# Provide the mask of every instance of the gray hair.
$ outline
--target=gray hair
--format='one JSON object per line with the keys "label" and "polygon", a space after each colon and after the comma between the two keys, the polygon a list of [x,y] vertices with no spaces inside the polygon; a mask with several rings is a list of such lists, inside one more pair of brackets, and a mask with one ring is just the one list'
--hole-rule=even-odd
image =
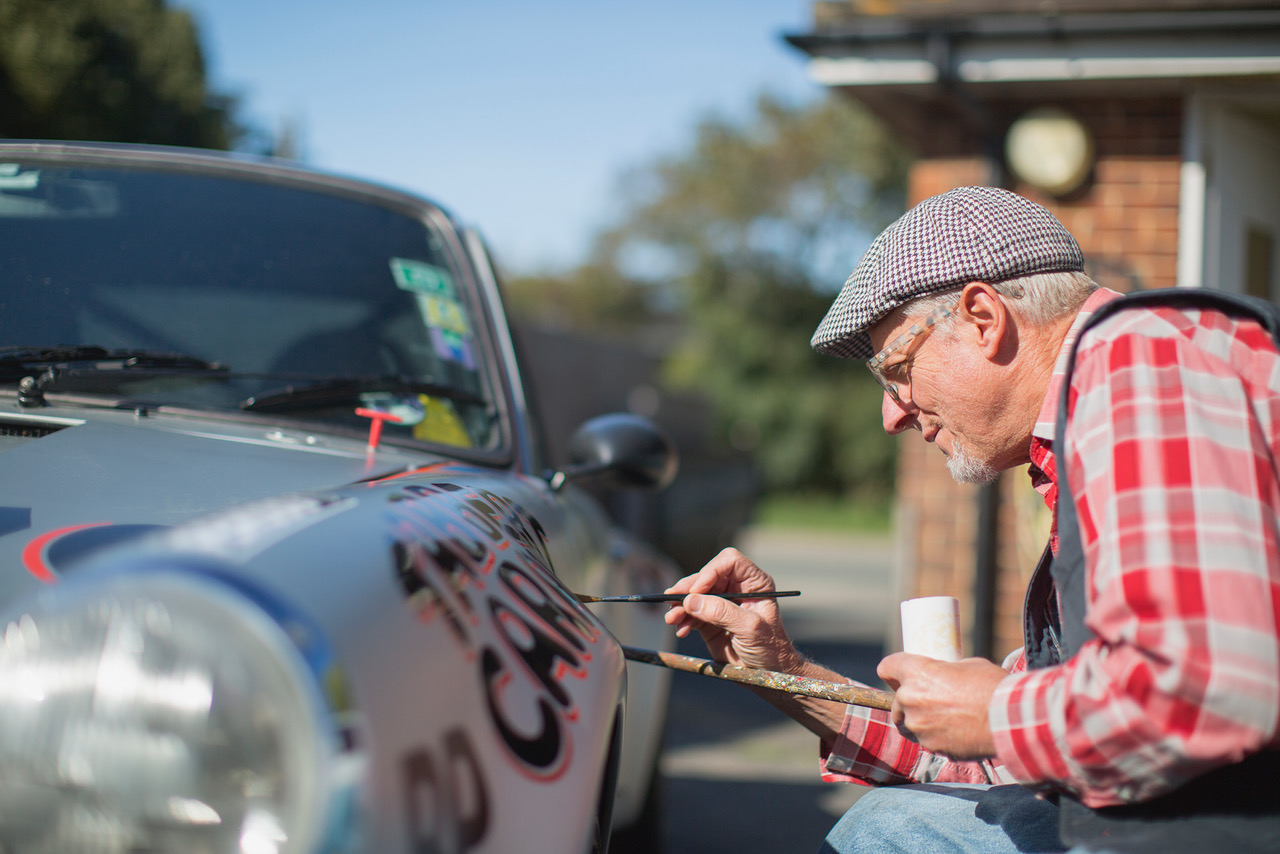
{"label": "gray hair", "polygon": [[[1083,272],[1063,271],[1033,274],[990,283],[995,290],[1009,301],[1009,307],[1016,317],[1032,326],[1045,326],[1062,317],[1077,312],[1099,285]],[[958,287],[917,298],[899,309],[901,315],[924,315],[938,307],[954,303],[964,288]],[[952,314],[938,323],[937,331],[947,330],[957,315]]]}

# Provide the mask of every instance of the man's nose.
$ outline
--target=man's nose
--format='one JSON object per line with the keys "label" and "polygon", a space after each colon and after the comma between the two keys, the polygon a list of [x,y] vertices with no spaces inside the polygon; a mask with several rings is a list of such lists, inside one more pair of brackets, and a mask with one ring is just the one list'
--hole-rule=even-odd
{"label": "man's nose", "polygon": [[917,408],[911,403],[909,395],[905,401],[899,401],[886,391],[882,395],[882,421],[885,431],[890,435],[896,435],[917,425],[916,418]]}

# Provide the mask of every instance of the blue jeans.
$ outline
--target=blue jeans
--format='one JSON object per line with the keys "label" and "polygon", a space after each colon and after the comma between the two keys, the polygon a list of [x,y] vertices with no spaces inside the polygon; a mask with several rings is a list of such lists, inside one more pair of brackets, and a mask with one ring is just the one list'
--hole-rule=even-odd
{"label": "blue jeans", "polygon": [[1023,854],[1066,851],[1058,836],[1058,808],[1054,802],[1037,799],[1032,791],[1018,785],[984,786],[960,784],[920,784],[879,788],[864,794],[831,830],[818,854]]}

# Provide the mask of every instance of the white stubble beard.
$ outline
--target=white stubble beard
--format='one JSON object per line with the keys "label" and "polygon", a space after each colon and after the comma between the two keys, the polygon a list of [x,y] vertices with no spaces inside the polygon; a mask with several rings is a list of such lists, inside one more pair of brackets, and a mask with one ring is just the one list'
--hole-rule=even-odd
{"label": "white stubble beard", "polygon": [[951,453],[947,457],[947,467],[953,479],[959,483],[980,485],[994,482],[999,477],[999,470],[987,461],[976,458],[972,455],[957,441],[952,443]]}

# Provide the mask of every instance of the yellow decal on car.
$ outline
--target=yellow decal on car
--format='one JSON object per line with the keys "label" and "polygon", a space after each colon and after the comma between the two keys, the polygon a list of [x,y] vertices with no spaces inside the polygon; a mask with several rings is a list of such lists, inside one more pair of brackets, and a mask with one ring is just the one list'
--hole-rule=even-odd
{"label": "yellow decal on car", "polygon": [[413,435],[415,439],[458,447],[471,447],[473,443],[461,420],[449,401],[425,395],[418,395],[424,411],[424,417],[413,428]]}
{"label": "yellow decal on car", "polygon": [[460,304],[455,300],[443,298],[431,295],[421,295],[419,299],[426,323],[430,327],[465,336],[469,335],[470,331],[465,312]]}

